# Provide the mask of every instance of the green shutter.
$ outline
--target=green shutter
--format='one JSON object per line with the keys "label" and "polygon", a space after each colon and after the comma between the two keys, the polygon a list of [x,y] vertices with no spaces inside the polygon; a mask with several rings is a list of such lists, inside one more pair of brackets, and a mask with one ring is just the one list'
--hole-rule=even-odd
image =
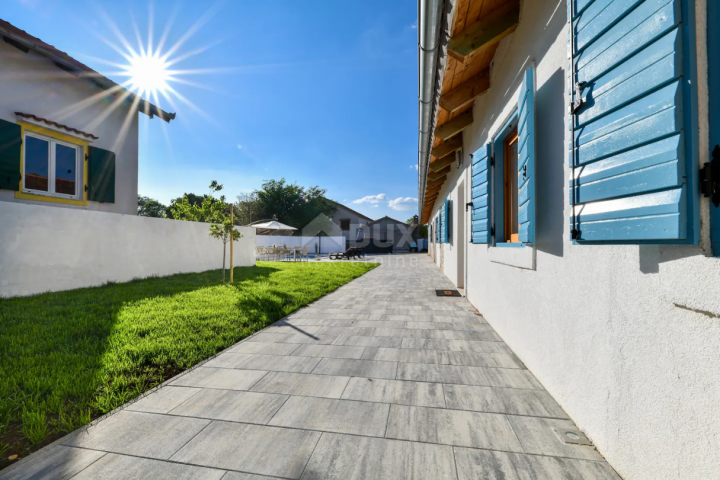
{"label": "green shutter", "polygon": [[89,201],[95,201],[103,203],[115,203],[115,153],[95,147],[91,146],[88,148],[89,154],[88,162],[89,174],[88,197]]}
{"label": "green shutter", "polygon": [[0,120],[0,189],[18,191],[21,178],[21,158],[22,130],[19,124],[9,122],[4,120]]}

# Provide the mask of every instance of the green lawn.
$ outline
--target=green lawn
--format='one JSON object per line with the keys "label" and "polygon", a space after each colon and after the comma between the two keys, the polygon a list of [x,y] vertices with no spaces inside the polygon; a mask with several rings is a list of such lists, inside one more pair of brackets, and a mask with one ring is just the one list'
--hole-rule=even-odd
{"label": "green lawn", "polygon": [[126,283],[0,300],[0,463],[11,454],[23,454],[127,402],[166,379],[229,346],[374,268],[377,264],[353,263],[308,263],[258,262],[256,267],[235,268],[235,286],[221,285],[221,270],[138,280]]}

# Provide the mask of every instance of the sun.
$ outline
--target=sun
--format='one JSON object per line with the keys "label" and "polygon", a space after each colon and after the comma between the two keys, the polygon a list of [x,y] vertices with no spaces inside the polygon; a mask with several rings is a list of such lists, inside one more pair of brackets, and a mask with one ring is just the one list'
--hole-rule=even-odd
{"label": "sun", "polygon": [[158,92],[163,94],[170,89],[169,83],[172,78],[168,69],[169,65],[166,59],[157,54],[152,54],[142,53],[139,55],[134,55],[129,58],[129,64],[126,68],[126,73],[129,78],[128,82],[131,89],[136,91],[142,96],[151,95],[157,97]]}

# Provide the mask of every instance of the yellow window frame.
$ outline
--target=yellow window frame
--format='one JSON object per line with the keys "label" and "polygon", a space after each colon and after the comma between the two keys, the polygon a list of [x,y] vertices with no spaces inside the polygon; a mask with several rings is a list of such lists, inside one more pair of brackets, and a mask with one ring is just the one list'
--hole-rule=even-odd
{"label": "yellow window frame", "polygon": [[[19,189],[15,193],[15,198],[18,199],[42,202],[80,206],[89,206],[88,193],[85,188],[88,183],[88,149],[90,142],[43,127],[22,121],[17,122],[21,127],[21,137],[23,140],[21,146],[21,166],[22,177],[19,182]],[[83,184],[80,186],[82,194],[82,200],[56,197],[45,195],[40,195],[23,192],[23,181],[25,173],[24,166],[24,156],[25,136],[26,132],[32,132],[65,142],[74,144],[83,148]]]}

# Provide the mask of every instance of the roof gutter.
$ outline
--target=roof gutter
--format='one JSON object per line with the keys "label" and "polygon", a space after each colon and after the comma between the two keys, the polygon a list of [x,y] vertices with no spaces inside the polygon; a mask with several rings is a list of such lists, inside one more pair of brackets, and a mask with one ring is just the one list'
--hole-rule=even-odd
{"label": "roof gutter", "polygon": [[441,85],[442,72],[444,71],[447,57],[446,52],[454,0],[418,0],[418,53],[419,75],[419,98],[418,102],[419,118],[418,153],[418,183],[419,215],[422,216],[423,204],[434,131],[437,115]]}

